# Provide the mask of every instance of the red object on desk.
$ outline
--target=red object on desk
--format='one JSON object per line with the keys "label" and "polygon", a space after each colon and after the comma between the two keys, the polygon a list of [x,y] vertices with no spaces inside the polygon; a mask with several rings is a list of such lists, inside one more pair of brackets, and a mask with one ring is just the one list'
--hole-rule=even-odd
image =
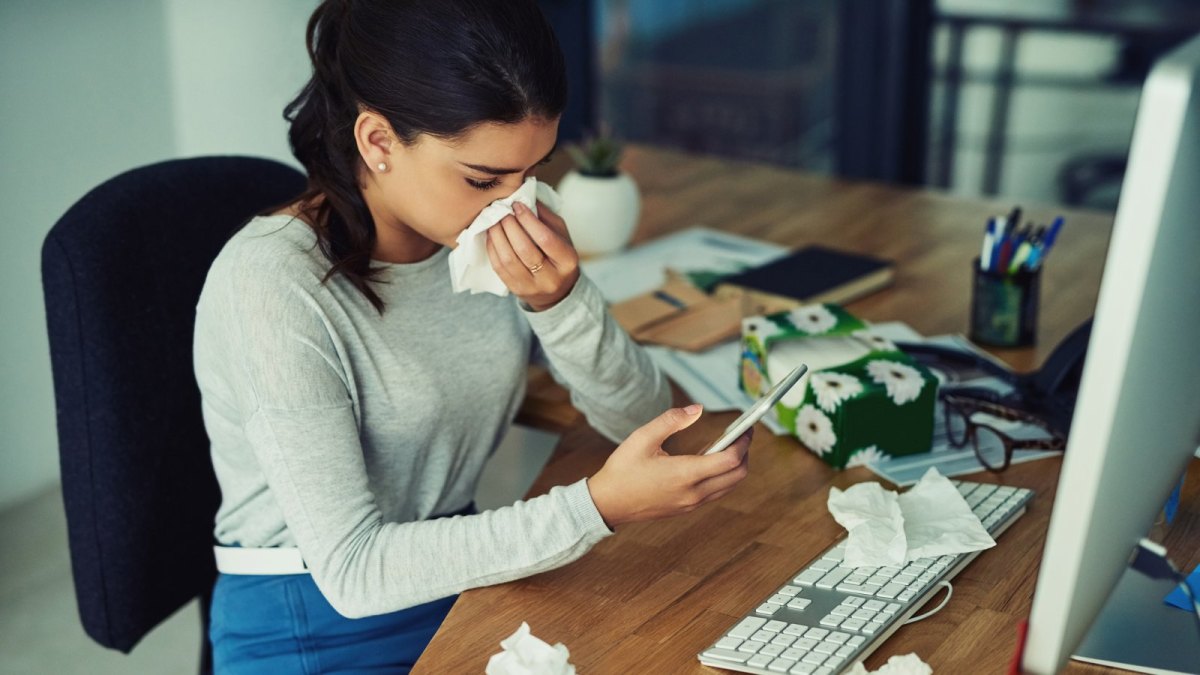
{"label": "red object on desk", "polygon": [[1022,620],[1018,626],[1018,632],[1016,649],[1014,653],[1007,672],[1010,675],[1020,675],[1021,671],[1021,665],[1028,629],[1028,620]]}

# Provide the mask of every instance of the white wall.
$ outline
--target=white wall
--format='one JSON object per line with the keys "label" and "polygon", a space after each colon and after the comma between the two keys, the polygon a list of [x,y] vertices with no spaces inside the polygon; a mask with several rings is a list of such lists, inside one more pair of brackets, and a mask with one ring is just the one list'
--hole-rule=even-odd
{"label": "white wall", "polygon": [[0,507],[19,501],[53,484],[58,476],[54,406],[40,277],[40,247],[47,231],[68,206],[102,180],[130,167],[170,157],[174,146],[162,6],[156,1],[3,0],[0,4],[0,203],[4,206],[0,229],[0,363]]}
{"label": "white wall", "polygon": [[286,142],[287,123],[282,118],[283,107],[296,95],[307,80],[311,71],[304,43],[305,26],[318,0],[203,0],[164,0],[171,65],[170,75],[175,114],[176,153],[180,156],[233,153],[270,157],[296,165]]}
{"label": "white wall", "polygon": [[224,153],[253,154],[291,161],[281,109],[302,85],[310,72],[303,42],[305,23],[317,0],[204,0],[104,0],[1,0],[0,5],[0,203],[5,206],[0,235],[0,509],[23,500],[56,483],[58,474],[54,405],[40,277],[40,246],[51,225],[72,203],[97,184],[129,168],[174,157]]}

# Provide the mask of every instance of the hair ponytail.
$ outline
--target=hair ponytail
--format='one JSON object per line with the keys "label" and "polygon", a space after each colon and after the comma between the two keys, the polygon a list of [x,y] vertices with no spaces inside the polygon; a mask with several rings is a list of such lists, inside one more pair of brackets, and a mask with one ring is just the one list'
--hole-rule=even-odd
{"label": "hair ponytail", "polygon": [[376,240],[375,226],[359,185],[362,163],[352,129],[362,108],[382,113],[403,143],[412,143],[422,133],[452,140],[482,122],[516,123],[530,116],[557,118],[566,105],[566,76],[561,50],[548,24],[533,0],[324,0],[314,12],[307,25],[306,42],[313,69],[312,77],[284,110],[292,152],[308,173],[308,187],[299,199],[301,210],[313,225],[322,254],[332,263],[323,281],[340,273],[382,313],[384,303],[370,285],[379,271],[370,266]]}

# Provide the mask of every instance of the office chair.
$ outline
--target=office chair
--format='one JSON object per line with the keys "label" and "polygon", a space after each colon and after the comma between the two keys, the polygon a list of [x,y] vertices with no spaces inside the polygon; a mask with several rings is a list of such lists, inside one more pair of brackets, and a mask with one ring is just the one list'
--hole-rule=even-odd
{"label": "office chair", "polygon": [[201,673],[211,672],[211,648],[207,637],[209,604],[216,571],[212,551],[212,531],[219,498],[192,367],[192,348],[195,308],[207,271],[226,240],[255,213],[296,197],[305,187],[304,175],[280,163],[247,157],[204,157],[169,161],[135,169],[104,182],[73,205],[50,230],[42,247],[42,273],[55,393],[62,486],[77,603],[85,631],[99,644],[128,653],[157,624],[195,597],[201,597],[202,630]]}

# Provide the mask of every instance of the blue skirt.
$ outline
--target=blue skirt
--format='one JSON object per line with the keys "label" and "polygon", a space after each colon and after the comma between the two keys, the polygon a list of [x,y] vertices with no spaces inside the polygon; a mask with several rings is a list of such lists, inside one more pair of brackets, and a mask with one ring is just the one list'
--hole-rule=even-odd
{"label": "blue skirt", "polygon": [[321,593],[310,575],[232,575],[220,574],[214,589],[210,625],[215,675],[249,675],[285,673],[408,673],[450,610],[457,595],[392,613],[358,619],[348,619],[337,613]]}

